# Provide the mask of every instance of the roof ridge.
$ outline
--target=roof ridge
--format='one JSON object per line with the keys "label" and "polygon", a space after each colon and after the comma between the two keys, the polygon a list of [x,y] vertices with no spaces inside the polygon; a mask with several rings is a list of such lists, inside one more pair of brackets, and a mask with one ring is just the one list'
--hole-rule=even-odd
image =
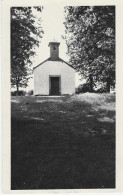
{"label": "roof ridge", "polygon": [[74,69],[76,69],[74,67],[69,64],[69,63],[65,61],[61,58],[58,58],[61,60],[69,66]]}
{"label": "roof ridge", "polygon": [[50,57],[48,58],[36,66],[32,68],[34,69],[37,68],[39,66],[50,59]]}

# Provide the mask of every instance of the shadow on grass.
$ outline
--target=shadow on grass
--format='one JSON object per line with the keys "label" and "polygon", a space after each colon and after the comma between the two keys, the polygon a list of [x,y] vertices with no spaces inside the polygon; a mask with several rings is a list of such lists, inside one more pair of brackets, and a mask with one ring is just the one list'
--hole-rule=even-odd
{"label": "shadow on grass", "polygon": [[[37,103],[24,105],[25,110],[23,109],[23,105],[12,104],[11,136],[11,187],[13,190],[26,189],[81,189],[104,188],[115,188],[115,127],[114,123],[108,122],[100,122],[98,118],[106,116],[112,118],[115,113],[110,111],[100,110],[99,112],[95,112],[90,104],[80,102],[64,103],[44,102],[46,103]],[[44,119],[42,120],[37,120],[36,117]],[[35,120],[31,118],[35,116]]]}

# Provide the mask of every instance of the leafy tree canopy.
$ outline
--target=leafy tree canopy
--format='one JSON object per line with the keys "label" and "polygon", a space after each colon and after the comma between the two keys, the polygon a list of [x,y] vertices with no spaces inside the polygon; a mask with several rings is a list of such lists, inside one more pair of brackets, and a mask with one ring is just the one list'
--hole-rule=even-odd
{"label": "leafy tree canopy", "polygon": [[41,12],[43,8],[41,7],[33,7],[35,8],[29,7],[12,7],[11,10],[11,83],[12,87],[16,87],[18,92],[20,86],[21,87],[27,87],[27,84],[30,77],[29,75],[31,74],[31,69],[32,59],[35,54],[35,48],[40,45],[39,44],[41,37],[42,39],[43,31],[41,25],[41,18],[36,18],[33,13],[33,9],[38,11],[36,12]]}
{"label": "leafy tree canopy", "polygon": [[65,33],[66,33],[64,37],[66,41],[68,48],[68,54],[70,57],[70,62],[76,69],[85,78],[90,82],[91,88],[93,91],[93,86],[99,84],[99,83],[107,86],[107,91],[110,91],[110,86],[115,87],[115,6],[75,6],[77,7],[71,6],[67,6],[69,7],[65,7]]}

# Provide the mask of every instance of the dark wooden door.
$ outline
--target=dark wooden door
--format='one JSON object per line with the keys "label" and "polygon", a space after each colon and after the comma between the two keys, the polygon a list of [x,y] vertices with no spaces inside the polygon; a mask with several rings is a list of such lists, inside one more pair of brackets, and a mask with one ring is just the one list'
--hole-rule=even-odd
{"label": "dark wooden door", "polygon": [[51,95],[60,95],[59,86],[59,77],[51,77]]}

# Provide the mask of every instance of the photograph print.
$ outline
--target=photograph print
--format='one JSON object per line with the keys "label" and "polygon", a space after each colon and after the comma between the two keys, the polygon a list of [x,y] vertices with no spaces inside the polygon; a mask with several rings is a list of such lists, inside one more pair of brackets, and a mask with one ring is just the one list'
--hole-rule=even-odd
{"label": "photograph print", "polygon": [[115,6],[61,6],[63,5],[52,6],[27,7],[11,7],[10,11],[11,45],[11,143],[11,190],[15,190],[76,189],[112,189],[116,188],[116,164],[115,119]]}

